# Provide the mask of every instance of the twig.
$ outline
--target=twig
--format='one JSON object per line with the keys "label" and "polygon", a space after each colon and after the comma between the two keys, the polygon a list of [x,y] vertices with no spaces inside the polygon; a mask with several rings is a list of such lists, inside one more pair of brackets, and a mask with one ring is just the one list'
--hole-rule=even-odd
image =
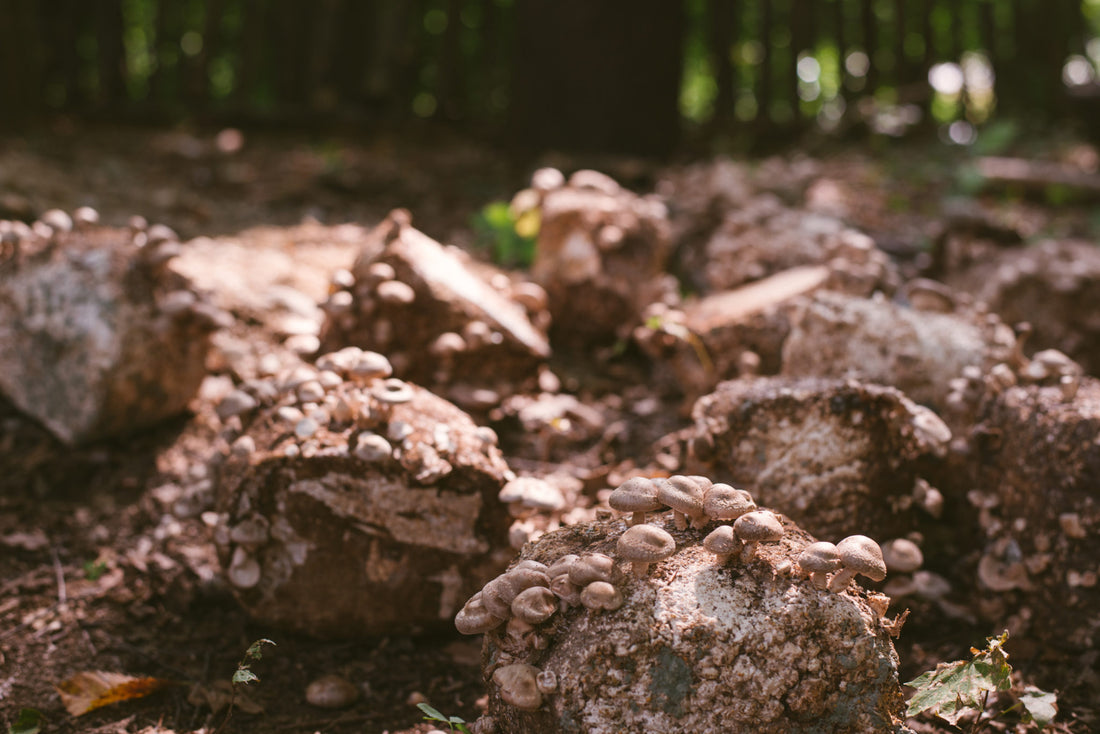
{"label": "twig", "polygon": [[65,605],[67,601],[67,592],[63,569],[60,560],[56,546],[51,545],[51,552],[54,568],[58,591],[58,599],[59,605]]}

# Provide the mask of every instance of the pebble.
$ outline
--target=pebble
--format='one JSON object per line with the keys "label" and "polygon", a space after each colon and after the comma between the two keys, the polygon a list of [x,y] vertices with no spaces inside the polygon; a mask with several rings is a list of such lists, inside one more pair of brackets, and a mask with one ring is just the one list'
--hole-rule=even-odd
{"label": "pebble", "polygon": [[344,708],[355,702],[359,697],[359,691],[354,685],[341,676],[334,674],[329,674],[315,680],[308,685],[305,692],[307,702],[314,706],[325,708]]}

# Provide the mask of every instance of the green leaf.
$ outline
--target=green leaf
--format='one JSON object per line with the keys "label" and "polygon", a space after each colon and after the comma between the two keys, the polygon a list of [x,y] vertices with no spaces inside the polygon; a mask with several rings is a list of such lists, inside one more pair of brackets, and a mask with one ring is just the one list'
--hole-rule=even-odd
{"label": "green leaf", "polygon": [[1043,691],[1033,686],[1028,686],[1019,696],[1020,703],[1024,706],[1031,720],[1041,728],[1052,722],[1057,713],[1057,697],[1054,693]]}
{"label": "green leaf", "polygon": [[425,715],[425,719],[428,720],[447,722],[447,718],[439,711],[427,703],[417,703],[417,708],[421,710]]}
{"label": "green leaf", "polygon": [[277,646],[271,639],[262,638],[253,642],[245,652],[244,659],[258,660],[262,659],[262,648],[265,645]]}
{"label": "green leaf", "polygon": [[232,684],[247,684],[251,682],[261,680],[253,672],[246,667],[239,668],[233,675],[232,678]]}
{"label": "green leaf", "polygon": [[41,712],[32,708],[22,708],[17,719],[8,729],[8,734],[39,734],[43,718]]}
{"label": "green leaf", "polygon": [[927,711],[953,724],[969,711],[981,711],[984,697],[991,691],[1005,691],[1011,688],[1011,671],[1003,645],[1008,636],[1006,631],[999,638],[988,638],[988,647],[982,651],[974,650],[975,656],[971,661],[960,661],[940,664],[934,671],[930,671],[905,684],[916,689],[915,695],[910,699],[907,710],[907,716],[913,716]]}

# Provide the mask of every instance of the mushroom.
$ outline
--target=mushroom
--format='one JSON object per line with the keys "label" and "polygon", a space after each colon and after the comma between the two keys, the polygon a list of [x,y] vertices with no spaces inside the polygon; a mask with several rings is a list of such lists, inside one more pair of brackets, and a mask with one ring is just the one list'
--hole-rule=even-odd
{"label": "mushroom", "polygon": [[570,566],[568,572],[568,578],[570,582],[579,587],[583,587],[596,580],[611,582],[613,576],[615,562],[613,558],[601,553],[591,553],[580,556]]}
{"label": "mushroom", "polygon": [[315,680],[308,685],[305,691],[306,700],[311,705],[323,708],[343,708],[355,702],[359,696],[359,689],[345,678],[334,674],[329,674]]}
{"label": "mushroom", "polygon": [[602,610],[613,611],[622,606],[623,597],[616,587],[606,581],[594,581],[586,586],[580,595],[581,604],[591,610]]}
{"label": "mushroom", "polygon": [[733,527],[729,525],[721,525],[706,536],[703,543],[706,549],[717,556],[716,560],[719,566],[726,566],[733,554],[741,550],[741,544],[735,534]]}
{"label": "mushroom", "polygon": [[887,570],[879,544],[864,535],[854,535],[843,539],[836,545],[842,568],[834,574],[828,585],[828,589],[833,592],[839,592],[845,589],[856,575],[862,575],[874,581],[882,581],[886,576]]}
{"label": "mushroom", "polygon": [[827,588],[827,574],[837,570],[840,566],[840,560],[836,545],[830,542],[820,541],[806,546],[799,555],[797,560],[800,568],[809,575],[809,579],[817,589],[823,590]]}
{"label": "mushroom", "polygon": [[705,486],[694,477],[675,475],[660,483],[658,489],[658,499],[666,505],[673,509],[675,526],[679,531],[687,528],[687,519],[691,518],[693,528],[701,528],[706,524],[707,518],[703,509],[703,503]]}
{"label": "mushroom", "polygon": [[913,542],[905,538],[897,538],[882,544],[881,551],[887,570],[892,573],[911,573],[919,569],[923,563],[923,556],[919,547]]}
{"label": "mushroom", "polygon": [[536,710],[542,705],[542,693],[538,690],[537,679],[539,669],[531,665],[519,663],[499,667],[493,674],[492,679],[500,690],[501,698],[507,703],[520,709],[527,710]]}
{"label": "mushroom", "polygon": [[504,618],[493,615],[486,607],[483,600],[483,592],[479,591],[472,596],[458,613],[455,618],[455,627],[460,633],[470,635],[483,633],[495,628],[503,622]]}
{"label": "mushroom", "polygon": [[608,504],[615,510],[632,513],[626,522],[629,527],[645,522],[647,513],[658,512],[666,507],[658,497],[658,486],[651,478],[637,476],[629,479],[611,492],[608,498]]}
{"label": "mushroom", "polygon": [[675,540],[668,532],[654,525],[644,524],[629,528],[618,539],[616,550],[622,558],[631,562],[633,574],[639,578],[645,576],[651,564],[671,556],[675,550]]}
{"label": "mushroom", "polygon": [[258,585],[262,575],[262,570],[257,560],[242,546],[238,546],[235,550],[226,573],[229,582],[238,589],[248,589]]}
{"label": "mushroom", "polygon": [[511,604],[511,611],[516,618],[521,619],[528,624],[535,625],[542,623],[551,617],[557,609],[557,596],[548,588],[540,586],[532,586],[522,591],[516,595]]}
{"label": "mushroom", "polygon": [[504,485],[498,494],[498,499],[508,504],[510,514],[514,517],[520,518],[525,517],[535,512],[557,512],[563,509],[565,505],[565,499],[560,489],[545,480],[535,477],[517,477]]}
{"label": "mushroom", "polygon": [[744,543],[741,553],[741,561],[748,564],[755,556],[759,543],[776,541],[783,537],[785,531],[776,516],[769,511],[759,510],[746,513],[738,518],[734,525],[734,531],[739,539]]}
{"label": "mushroom", "polygon": [[755,502],[747,491],[735,488],[728,484],[718,483],[711,486],[705,493],[703,507],[705,513],[711,520],[734,521],[742,515],[757,509]]}
{"label": "mushroom", "polygon": [[570,606],[578,606],[581,602],[580,594],[582,588],[571,582],[569,578],[568,574],[562,574],[551,578],[550,589],[561,601],[563,611]]}
{"label": "mushroom", "polygon": [[543,572],[536,569],[517,566],[487,583],[482,591],[484,604],[490,613],[503,619],[508,617],[511,612],[511,604],[518,594],[526,589],[536,586],[549,587],[549,577]]}

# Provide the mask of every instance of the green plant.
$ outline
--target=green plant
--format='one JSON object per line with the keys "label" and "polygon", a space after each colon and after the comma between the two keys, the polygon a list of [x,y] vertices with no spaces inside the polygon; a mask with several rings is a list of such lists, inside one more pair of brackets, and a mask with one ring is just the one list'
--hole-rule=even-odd
{"label": "green plant", "polygon": [[540,225],[540,211],[537,207],[515,214],[507,202],[495,201],[486,205],[473,217],[472,226],[477,236],[477,245],[488,252],[492,260],[501,265],[511,267],[525,267],[530,265],[534,258],[535,246]]}
{"label": "green plant", "polygon": [[107,564],[99,559],[86,561],[83,565],[84,576],[89,580],[93,582],[98,580],[108,569]]}
{"label": "green plant", "polygon": [[1011,674],[1012,670],[1003,647],[1009,635],[1006,630],[1000,636],[987,638],[987,647],[982,650],[971,648],[974,657],[969,661],[957,661],[943,664],[904,684],[917,690],[909,702],[906,715],[914,716],[927,711],[957,727],[963,716],[976,715],[968,730],[972,734],[978,732],[982,725],[1016,709],[1024,708],[1023,720],[1041,729],[1052,721],[1057,712],[1056,695],[1030,686],[1017,694],[1015,703],[987,718],[986,709],[992,692],[1007,692],[1012,690]]}
{"label": "green plant", "polygon": [[256,640],[248,647],[243,656],[238,662],[236,670],[231,677],[232,691],[225,717],[219,726],[214,730],[214,734],[220,732],[228,723],[233,713],[240,686],[246,685],[254,681],[259,682],[259,678],[251,669],[252,663],[263,658],[263,645],[277,645],[271,639],[261,638]]}
{"label": "green plant", "polygon": [[424,720],[446,724],[450,731],[457,731],[463,734],[470,734],[470,731],[465,722],[462,718],[455,716],[447,717],[439,711],[427,703],[420,703],[416,705],[425,715]]}

